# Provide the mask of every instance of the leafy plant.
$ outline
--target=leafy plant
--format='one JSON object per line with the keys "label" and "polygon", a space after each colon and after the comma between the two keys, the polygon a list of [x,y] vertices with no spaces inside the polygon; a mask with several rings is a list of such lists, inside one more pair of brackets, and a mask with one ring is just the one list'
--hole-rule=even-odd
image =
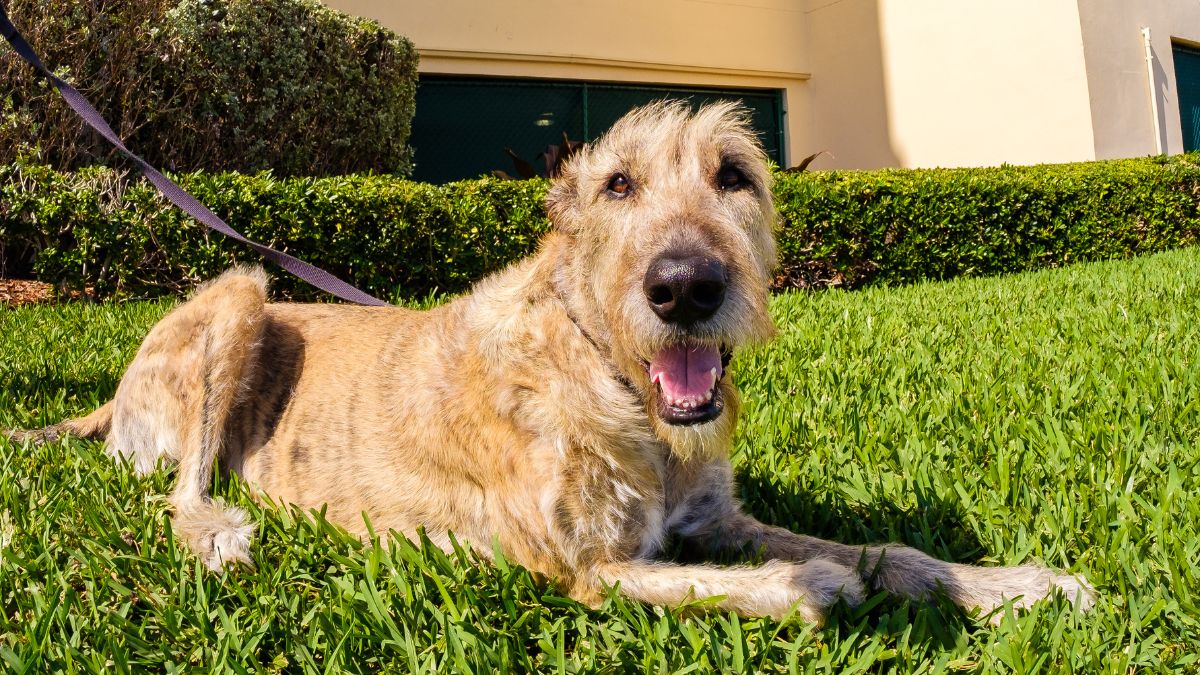
{"label": "leafy plant", "polygon": [[[540,173],[533,164],[524,160],[511,148],[505,148],[505,153],[512,161],[516,172],[520,179],[526,180],[540,177],[549,179],[553,179],[559,175],[564,164],[577,152],[584,146],[583,142],[570,140],[567,133],[563,131],[561,143],[549,145],[543,152],[538,154],[534,161],[541,161],[544,167]],[[517,180],[509,174],[501,170],[493,170],[492,176],[504,180]]]}
{"label": "leafy plant", "polygon": [[832,156],[826,149],[810,155],[806,157],[798,164],[782,170],[782,173],[802,173],[806,171],[813,161],[820,157],[822,155],[828,154]]}
{"label": "leafy plant", "polygon": [[[339,13],[314,0],[103,0],[83,3],[70,0],[11,0],[7,5],[11,17],[48,64],[87,95],[127,144],[158,168],[177,170],[271,170],[280,175],[327,175],[373,170],[407,175],[412,169],[412,154],[408,142],[415,101],[418,56],[411,42],[374,22]],[[26,158],[66,170],[117,160],[117,155],[72,112],[5,43],[0,48],[0,78],[5,84],[0,100],[0,164]]]}

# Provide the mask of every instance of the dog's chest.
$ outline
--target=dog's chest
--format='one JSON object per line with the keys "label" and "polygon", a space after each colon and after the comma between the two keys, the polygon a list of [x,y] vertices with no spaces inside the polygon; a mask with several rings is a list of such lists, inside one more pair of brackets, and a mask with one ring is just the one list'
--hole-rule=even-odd
{"label": "dog's chest", "polygon": [[660,551],[664,535],[665,512],[662,463],[651,452],[630,457],[616,458],[585,453],[561,464],[557,484],[552,489],[553,494],[547,504],[554,529],[566,535],[571,549],[585,556],[603,551],[606,555],[624,557],[649,557]]}

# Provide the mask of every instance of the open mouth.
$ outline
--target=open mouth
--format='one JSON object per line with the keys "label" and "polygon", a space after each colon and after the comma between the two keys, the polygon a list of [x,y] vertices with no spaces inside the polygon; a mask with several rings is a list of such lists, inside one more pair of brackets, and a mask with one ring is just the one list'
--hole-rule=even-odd
{"label": "open mouth", "polygon": [[719,416],[725,407],[718,385],[730,360],[731,354],[727,348],[697,343],[685,342],[663,348],[646,365],[651,382],[658,388],[658,413],[666,423],[680,425],[689,425],[707,422]]}

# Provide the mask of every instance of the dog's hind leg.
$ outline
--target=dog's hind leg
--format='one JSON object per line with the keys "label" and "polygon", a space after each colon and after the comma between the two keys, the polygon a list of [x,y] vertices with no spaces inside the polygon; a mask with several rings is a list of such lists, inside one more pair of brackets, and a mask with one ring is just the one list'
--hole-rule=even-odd
{"label": "dog's hind leg", "polygon": [[175,534],[213,570],[230,561],[248,561],[249,539],[254,530],[243,511],[214,502],[209,495],[214,463],[222,457],[229,417],[246,384],[246,379],[252,370],[265,323],[265,278],[261,271],[236,269],[218,278],[160,321],[150,332],[120,382],[112,406],[113,414],[108,441],[108,453],[129,458],[139,473],[150,473],[162,459],[177,462],[176,485],[169,499],[174,509],[172,523]]}
{"label": "dog's hind leg", "polygon": [[180,317],[195,322],[194,352],[199,356],[198,367],[186,369],[192,380],[181,384],[193,394],[185,397],[178,432],[179,447],[175,487],[170,497],[175,512],[172,518],[173,529],[210,569],[219,569],[223,564],[233,562],[249,563],[249,542],[254,530],[243,510],[218,503],[209,496],[214,465],[223,455],[230,415],[245,389],[265,323],[265,289],[263,276],[237,271],[224,275],[179,310],[193,312],[195,316]]}
{"label": "dog's hind leg", "polygon": [[108,453],[130,459],[139,473],[149,473],[164,459],[178,462],[177,483],[170,497],[175,512],[172,520],[174,532],[213,570],[230,561],[249,562],[248,549],[253,530],[243,510],[218,504],[209,497],[214,463],[222,457],[229,417],[252,371],[265,323],[266,279],[261,270],[237,268],[221,276],[153,327],[120,382],[115,398],[85,417],[66,421],[40,430],[7,432],[13,440],[52,441],[64,434],[107,440]]}

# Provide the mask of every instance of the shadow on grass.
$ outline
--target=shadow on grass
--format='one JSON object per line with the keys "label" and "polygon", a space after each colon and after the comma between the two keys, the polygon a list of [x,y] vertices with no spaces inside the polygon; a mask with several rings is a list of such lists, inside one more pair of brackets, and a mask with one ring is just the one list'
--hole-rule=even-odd
{"label": "shadow on grass", "polygon": [[876,501],[866,504],[851,504],[829,491],[817,493],[800,487],[785,485],[775,478],[749,466],[749,471],[739,474],[737,479],[745,509],[764,523],[786,528],[795,532],[853,545],[896,543],[907,545],[944,560],[969,563],[975,562],[986,553],[983,543],[967,525],[960,502],[926,492],[915,493],[916,507],[905,507],[890,501]]}
{"label": "shadow on grass", "polygon": [[[935,557],[953,562],[974,563],[985,552],[982,542],[966,525],[958,502],[945,500],[929,494],[917,494],[916,508],[906,508],[887,500],[854,506],[830,493],[817,493],[782,484],[778,479],[751,468],[749,472],[738,475],[738,482],[746,510],[764,523],[850,545],[897,543],[913,547]],[[958,643],[964,630],[973,630],[976,622],[941,594],[926,601],[911,600],[879,591],[855,609],[840,603],[830,614],[825,629],[847,639],[867,633],[903,640],[913,648],[950,649]],[[714,562],[720,564],[758,562],[753,552],[727,552],[714,554],[675,541],[668,554],[680,562]]]}

